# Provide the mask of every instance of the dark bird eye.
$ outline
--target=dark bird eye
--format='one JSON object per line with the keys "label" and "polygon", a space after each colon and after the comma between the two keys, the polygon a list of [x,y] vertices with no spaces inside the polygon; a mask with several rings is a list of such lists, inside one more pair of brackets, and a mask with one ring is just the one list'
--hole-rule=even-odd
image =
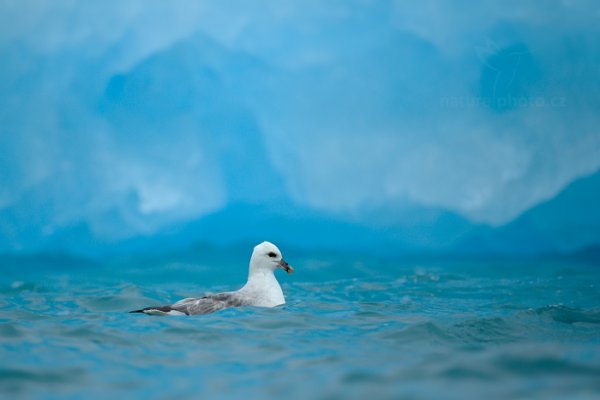
{"label": "dark bird eye", "polygon": [[272,258],[276,257],[276,253],[272,252],[271,252],[267,254],[269,255],[268,256]]}

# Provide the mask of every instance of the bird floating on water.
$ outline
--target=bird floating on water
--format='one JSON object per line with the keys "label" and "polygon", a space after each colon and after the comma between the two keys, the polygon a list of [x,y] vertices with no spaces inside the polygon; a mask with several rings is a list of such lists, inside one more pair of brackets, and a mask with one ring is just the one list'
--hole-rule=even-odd
{"label": "bird floating on water", "polygon": [[130,311],[132,313],[142,313],[150,315],[191,315],[212,313],[226,308],[244,306],[273,307],[285,304],[285,299],[281,288],[274,274],[275,269],[280,268],[291,274],[295,270],[283,258],[279,249],[272,243],[266,241],[255,246],[250,261],[248,279],[245,285],[237,291],[210,294],[200,298],[187,298],[170,305],[151,307]]}

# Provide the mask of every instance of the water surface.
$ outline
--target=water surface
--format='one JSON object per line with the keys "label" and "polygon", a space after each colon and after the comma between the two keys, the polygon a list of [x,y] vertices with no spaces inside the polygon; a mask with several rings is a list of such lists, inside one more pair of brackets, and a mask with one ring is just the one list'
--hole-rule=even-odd
{"label": "water surface", "polygon": [[125,312],[131,309],[168,302],[209,291],[237,289],[246,273],[243,257],[227,260],[129,260],[103,265],[40,257],[26,260],[13,259],[6,263],[0,283],[0,396],[8,398],[201,398],[232,398],[341,399],[354,398],[459,399],[550,398],[591,399],[600,397],[600,268],[563,261],[427,261],[376,261],[338,256],[318,258],[296,256],[294,275],[278,274],[289,303],[274,309],[249,308],[233,309],[210,315],[187,317],[153,317]]}

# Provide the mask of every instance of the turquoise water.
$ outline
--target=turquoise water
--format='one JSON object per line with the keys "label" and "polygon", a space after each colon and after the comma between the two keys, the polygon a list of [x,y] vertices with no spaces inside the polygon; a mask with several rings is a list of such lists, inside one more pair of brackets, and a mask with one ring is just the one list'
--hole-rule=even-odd
{"label": "turquoise water", "polygon": [[5,259],[0,284],[0,397],[11,398],[215,398],[358,399],[427,398],[546,399],[551,398],[590,399],[600,397],[600,268],[567,261],[444,261],[370,260],[364,257],[285,255],[296,268],[295,275],[278,274],[289,303],[276,309],[245,308],[228,310],[212,315],[188,317],[153,317],[125,313],[131,309],[168,302],[209,291],[236,289],[244,281],[247,261],[241,256],[155,260],[129,259],[104,265],[51,257]]}

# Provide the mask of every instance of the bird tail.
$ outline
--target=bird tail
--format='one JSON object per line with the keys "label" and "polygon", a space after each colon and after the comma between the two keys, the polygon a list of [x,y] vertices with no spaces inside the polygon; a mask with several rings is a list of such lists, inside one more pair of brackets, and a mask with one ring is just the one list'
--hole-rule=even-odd
{"label": "bird tail", "polygon": [[165,315],[183,315],[187,314],[186,312],[177,310],[169,306],[157,306],[155,307],[148,307],[141,309],[129,311],[129,313],[143,313],[149,315],[156,315],[160,316]]}

